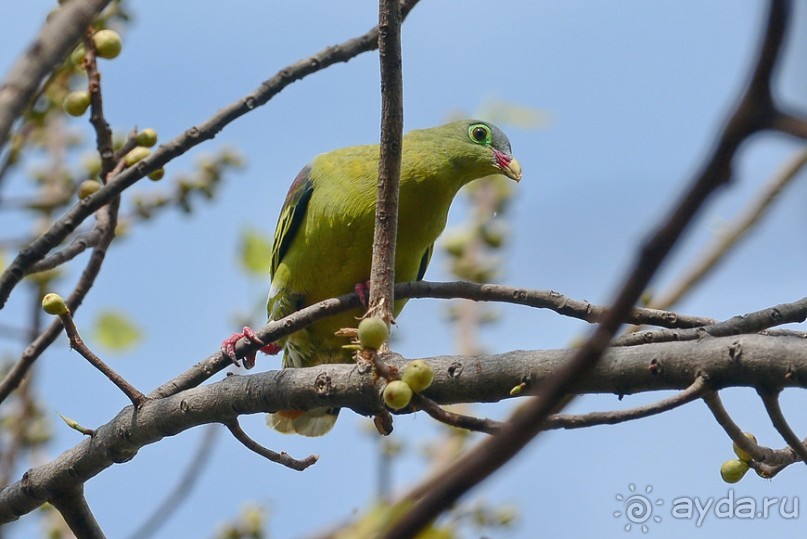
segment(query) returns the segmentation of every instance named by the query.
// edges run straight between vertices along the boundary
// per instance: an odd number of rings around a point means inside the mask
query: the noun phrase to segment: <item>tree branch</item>
[[[269,449],[261,445],[247,435],[240,426],[236,418],[224,424],[237,440],[249,450],[271,461],[282,465],[297,471],[302,471],[314,464],[318,461],[319,455],[312,455],[300,460],[294,458],[284,452],[279,453]]]
[[[377,26],[364,35],[327,48],[313,56],[297,62],[283,69],[274,76],[261,84],[255,91],[221,110],[202,124],[189,128],[186,132],[156,149],[150,156],[124,171],[90,197],[82,200],[57,221],[48,231],[22,248],[16,257],[0,276],[0,310],[4,307],[12,290],[26,273],[29,267],[37,262],[63,241],[87,218],[147,174],[163,166],[171,160],[199,144],[212,138],[233,121],[267,102],[290,84],[307,76],[339,62],[345,62],[364,52],[377,48],[378,32]],[[404,0],[401,6],[401,14],[404,18],[419,0]],[[78,4],[78,1],[71,1],[68,5]]]
[[[630,346],[652,342],[663,342],[699,339],[707,335],[717,337],[760,332],[772,327],[788,323],[801,323],[807,319],[807,297],[794,302],[783,304],[742,315],[735,316],[725,321],[701,327],[686,329],[643,331],[627,334],[612,341],[611,346]]]
[[[203,424],[214,423],[230,424],[238,415],[289,409],[306,410],[322,406],[348,408],[364,415],[372,415],[384,409],[378,393],[377,381],[371,372],[361,374],[357,365],[338,364],[266,372],[242,376],[229,376],[219,382],[191,389],[166,398],[148,400],[138,409],[128,406],[109,422],[98,428],[92,438],[84,440],[49,463],[29,470],[21,480],[0,490],[0,523],[11,521],[31,511],[49,499],[52,490],[82,484],[113,464],[128,461],[144,446]],[[613,393],[619,395],[657,390],[688,389],[700,377],[708,378],[710,386],[715,389],[737,386],[760,388],[791,387],[807,388],[807,348],[801,338],[745,335],[740,337],[710,338],[697,341],[661,343],[611,349],[589,374],[581,379],[578,389],[581,393]],[[545,351],[518,351],[489,356],[445,356],[425,359],[434,371],[434,381],[423,395],[441,405],[465,402],[493,402],[511,398],[510,389],[524,379],[534,386],[562,371],[574,355],[574,350],[549,350]],[[402,369],[406,360],[390,353],[385,359],[391,367]],[[775,466],[774,452],[766,450],[770,458],[759,460]],[[740,346],[742,355],[731,356]]]
[[[782,412],[779,401],[779,395],[780,391],[774,391],[760,390],[759,393],[769,417],[773,425],[789,446],[804,463],[807,464],[807,448],[790,427]]]
[[[562,429],[575,429],[601,425],[611,425],[656,415],[684,405],[695,400],[704,395],[705,391],[710,391],[703,376],[699,376],[689,387],[673,396],[648,405],[621,410],[605,412],[595,412],[577,415],[555,414],[546,419],[545,430]]]
[[[401,39],[401,15],[398,0],[380,0],[378,33],[382,100],[380,149],[377,198],[371,268],[369,303],[368,313],[381,317],[388,325],[392,322],[395,278],[395,254],[398,219],[398,205],[402,149],[403,109],[403,93]]]
[[[84,493],[83,484],[79,484],[67,490],[58,490],[54,492],[49,501],[59,512],[75,536],[82,539],[102,539],[106,537],[87,503]]]
[[[395,298],[461,298],[479,301],[497,301],[550,309],[560,314],[595,323],[605,314],[605,307],[569,298],[554,291],[539,291],[495,285],[464,282],[452,282],[440,283],[420,281],[408,283],[400,283],[395,285]],[[273,342],[281,337],[303,328],[324,317],[362,306],[356,293],[352,293],[323,301],[300,310],[280,320],[268,323],[256,333],[263,342]],[[198,385],[222,370],[232,365],[230,358],[218,352],[156,389],[150,394],[149,398],[161,398]],[[649,309],[635,308],[626,318],[633,323],[674,327],[694,327],[715,322],[712,318],[687,316],[674,313]],[[244,357],[247,353],[258,350],[259,345],[246,339],[241,339],[236,344],[235,349],[237,358]]]

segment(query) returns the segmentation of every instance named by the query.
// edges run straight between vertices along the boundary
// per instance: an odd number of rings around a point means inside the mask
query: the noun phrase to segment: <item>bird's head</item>
[[[465,143],[466,157],[472,157],[482,167],[491,167],[489,174],[502,174],[518,182],[522,176],[522,172],[520,164],[512,155],[510,143],[504,132],[491,123],[477,120],[466,120],[446,125],[451,130],[451,136]]]

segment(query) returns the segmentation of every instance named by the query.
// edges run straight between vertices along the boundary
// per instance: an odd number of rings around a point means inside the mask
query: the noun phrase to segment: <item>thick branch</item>
[[[383,410],[373,373],[360,374],[357,365],[338,364],[228,377],[220,382],[191,389],[163,399],[146,401],[138,411],[129,405],[112,420],[99,428],[91,439],[86,439],[51,462],[28,471],[21,481],[0,490],[0,523],[10,521],[33,510],[50,497],[52,491],[82,484],[113,464],[130,460],[140,448],[193,427],[214,422],[228,424],[239,415],[290,409],[305,410],[325,406],[345,407],[370,416]],[[579,391],[583,393],[615,393],[619,395],[656,390],[687,389],[700,377],[707,377],[712,388],[736,386],[773,388],[778,387],[807,387],[807,343],[801,338],[746,335],[741,337],[709,338],[698,341],[664,343],[611,349],[589,374],[580,380]],[[551,377],[563,369],[573,356],[574,350],[549,350],[545,351],[519,351],[491,356],[447,356],[425,359],[435,372],[434,382],[423,395],[440,404],[467,402],[492,402],[510,398],[510,389],[524,379],[531,386]],[[404,359],[392,354],[385,357],[392,367],[402,368]]]

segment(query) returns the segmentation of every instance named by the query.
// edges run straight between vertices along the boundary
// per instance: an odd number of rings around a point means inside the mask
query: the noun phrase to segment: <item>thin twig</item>
[[[704,395],[703,399],[717,422],[724,430],[731,440],[741,449],[751,455],[754,461],[761,462],[771,465],[779,464],[775,460],[773,451],[754,442],[747,437],[742,430],[733,420],[723,406],[720,398],[718,392],[711,392]]]
[[[789,425],[782,412],[779,401],[779,397],[780,391],[758,391],[770,419],[773,425],[786,442],[795,452],[802,461],[807,465],[807,448],[795,433]]]
[[[558,414],[549,416],[545,423],[545,430],[562,429],[573,429],[584,428],[599,425],[611,425],[656,415],[684,405],[695,400],[704,395],[708,388],[705,377],[699,376],[692,385],[673,396],[644,406],[640,406],[627,409],[605,412],[594,412],[580,415]]]
[[[89,28],[82,37],[85,49],[84,64],[88,80],[88,90],[90,97],[90,115],[89,119],[96,135],[96,145],[101,161],[100,177],[102,182],[106,182],[115,166],[112,132],[103,110],[103,99],[101,89],[101,76],[98,70],[95,46],[93,39],[93,29]]]
[[[611,346],[631,346],[652,343],[692,340],[701,338],[706,335],[717,337],[761,332],[772,327],[788,323],[800,323],[807,319],[807,297],[790,303],[781,304],[747,314],[735,316],[727,320],[706,326],[687,329],[667,329],[635,332],[623,335],[613,340]]]
[[[85,345],[72,319],[72,315],[69,312],[59,316],[66,333],[71,343],[71,347],[78,352],[92,365],[101,372],[128,397],[135,407],[140,407],[146,399],[145,395],[135,388],[106,364]]]
[[[312,455],[300,460],[294,458],[284,452],[278,453],[263,446],[248,436],[241,428],[237,420],[224,424],[237,440],[242,443],[245,447],[259,455],[264,457],[271,461],[295,470],[300,471],[304,470],[317,462],[319,455]]]
[[[489,434],[494,434],[500,430],[503,424],[501,422],[485,418],[481,418],[454,413],[443,408],[433,401],[424,396],[419,394],[414,394],[411,402],[416,408],[424,411],[434,419],[450,426],[471,431],[482,432]]]

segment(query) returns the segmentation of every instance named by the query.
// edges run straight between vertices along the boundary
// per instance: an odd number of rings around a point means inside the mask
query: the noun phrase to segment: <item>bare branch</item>
[[[373,372],[360,372],[358,365],[337,364],[227,377],[222,381],[197,387],[166,398],[148,400],[138,409],[127,407],[108,423],[98,428],[91,440],[86,439],[51,462],[31,469],[23,479],[0,490],[0,523],[15,519],[33,510],[48,499],[51,490],[85,482],[114,463],[130,460],[144,446],[202,424],[215,423],[229,424],[239,415],[290,409],[305,410],[326,406],[352,409],[364,415],[373,415],[384,409]],[[698,377],[707,378],[712,388],[739,386],[767,388],[778,386],[807,388],[807,348],[800,338],[747,335],[739,337],[711,338],[695,341],[662,343],[611,349],[589,374],[580,380],[580,393],[614,393],[620,395],[647,391],[691,388]],[[447,356],[425,359],[434,372],[434,381],[423,395],[441,405],[465,402],[492,402],[511,398],[510,389],[522,379],[537,384],[561,371],[574,355],[574,350],[549,350],[545,351],[518,351],[492,356]],[[767,448],[747,451],[761,462],[773,466],[792,460],[793,451],[773,452]],[[390,353],[384,359],[393,368],[402,369],[406,360]],[[698,365],[699,373],[693,372],[692,364]],[[742,355],[735,356],[739,345]],[[735,434],[743,435],[735,425]]]
[[[489,434],[494,434],[501,429],[502,423],[491,419],[481,418],[459,414],[446,410],[430,399],[422,395],[416,394],[412,398],[412,403],[416,408],[424,411],[434,419],[452,427],[478,432],[483,432]]]
[[[746,436],[742,430],[733,420],[723,406],[720,398],[717,392],[711,392],[702,398],[718,423],[724,430],[732,441],[740,448],[752,456],[754,461],[764,463],[770,465],[776,465],[780,463],[771,449],[759,445],[755,443]]]
[[[398,0],[379,0],[379,52],[381,76],[381,95],[382,99],[380,151],[377,198],[371,268],[369,304],[368,312],[380,317],[389,325],[393,319],[395,252],[398,221],[398,205],[402,149],[403,109],[403,89],[401,44],[400,40],[401,16]]]
[[[261,445],[247,435],[240,426],[236,418],[224,424],[238,441],[242,443],[246,448],[271,461],[295,470],[300,471],[304,470],[317,462],[320,457],[317,455],[312,455],[300,460],[294,458],[284,452],[278,453],[267,448]]]
[[[87,347],[80,335],[69,311],[66,314],[60,315],[60,319],[67,335],[70,341],[71,347],[84,357],[88,362],[101,372],[126,395],[133,404],[137,407],[141,406],[146,399],[145,395],[135,388],[116,372],[112,369]]]
[[[611,425],[656,415],[684,405],[695,400],[704,395],[706,391],[710,391],[703,376],[699,376],[692,385],[672,397],[647,405],[621,410],[606,412],[595,412],[579,415],[557,414],[548,417],[545,424],[546,430],[561,429],[576,429],[599,425]]]
[[[480,301],[499,301],[550,309],[562,314],[592,322],[599,320],[605,313],[604,307],[573,299],[553,291],[539,291],[495,285],[464,282],[439,283],[420,281],[408,283],[400,283],[395,285],[395,298],[462,298]],[[358,296],[354,292],[339,297],[323,301],[300,310],[278,321],[270,322],[256,332],[261,341],[268,343],[305,327],[322,318],[361,306]],[[217,352],[180,375],[159,387],[150,394],[149,398],[161,398],[198,385],[218,372],[232,365],[232,361],[222,353]],[[670,327],[694,327],[715,322],[712,318],[686,316],[670,312],[636,308],[626,318],[633,323],[659,325]],[[242,338],[236,345],[236,356],[240,358],[258,349],[259,345]]]
[[[83,484],[79,484],[67,490],[55,490],[49,500],[62,516],[75,536],[84,539],[102,539],[106,537],[91,511],[84,495]]]
[[[90,197],[82,200],[57,221],[49,230],[21,249],[16,257],[0,276],[0,310],[5,305],[12,290],[27,272],[29,267],[40,260],[63,241],[86,219],[144,176],[201,143],[212,138],[233,121],[267,102],[290,84],[339,62],[345,62],[364,52],[377,48],[378,32],[377,26],[362,36],[347,41],[339,45],[329,47],[311,57],[299,61],[283,69],[274,76],[261,84],[255,91],[221,110],[201,124],[190,128],[183,134],[156,149],[149,157],[124,171]],[[419,0],[405,0],[401,5],[401,14],[404,18]],[[81,3],[76,1],[68,3],[68,7]]]
[[[805,464],[807,464],[807,448],[790,427],[782,412],[779,401],[779,395],[780,391],[774,391],[760,390],[759,393],[770,419],[773,425],[785,441]]]
[[[115,199],[109,206],[97,213],[96,229],[100,232],[99,244],[93,249],[92,254],[73,291],[67,299],[66,304],[71,312],[75,312],[80,306],[96,279],[103,264],[108,247],[114,238],[118,207],[118,199]],[[24,351],[21,357],[10,370],[0,384],[0,403],[4,401],[24,379],[26,374],[36,360],[54,341],[62,331],[62,324],[60,320],[55,320],[50,326],[35,339]]]
[[[778,325],[789,323],[800,323],[807,319],[807,297],[794,302],[779,305],[743,315],[739,315],[722,322],[697,328],[677,330],[667,330],[642,331],[624,335],[612,341],[612,346],[630,346],[652,342],[662,342],[692,340],[702,338],[707,335],[717,337],[754,333],[759,332]],[[794,332],[793,336],[799,336]]]

